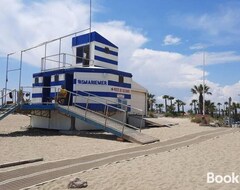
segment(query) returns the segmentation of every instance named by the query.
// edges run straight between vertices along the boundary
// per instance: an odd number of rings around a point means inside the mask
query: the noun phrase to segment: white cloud
[[[199,36],[206,41],[214,46],[221,45],[233,44],[234,43],[239,42],[240,18],[240,2],[230,3],[226,2],[225,4],[220,4],[216,7],[217,8],[209,13],[199,14],[180,14],[172,16],[171,20],[173,24],[181,27],[185,29],[193,30],[199,32]]]
[[[205,44],[199,43],[195,43],[197,44],[194,44],[191,46],[190,47],[191,50],[201,50],[206,48],[207,46]]]
[[[141,83],[157,96],[170,92],[175,96],[180,98],[185,96],[184,101],[191,97],[190,88],[195,84],[201,82],[202,76],[202,71],[200,66],[202,65],[202,52],[197,52],[190,55],[186,55],[175,52],[159,51],[141,48],[148,40],[140,31],[130,27],[124,21],[110,21],[101,23],[93,23],[93,28],[101,34],[105,36],[119,47],[119,66],[121,70],[132,72],[135,80]],[[0,14],[1,32],[0,39],[0,43],[5,49],[0,49],[0,53],[8,53],[12,51],[19,50],[52,38],[53,38],[75,31],[87,28],[89,19],[89,7],[81,1],[73,0],[60,1],[62,0],[33,2],[27,5],[19,0],[1,0],[0,5],[2,8]],[[234,52],[206,52],[206,64],[220,64],[240,61],[240,55]],[[207,81],[213,90],[214,98],[222,101],[229,96],[235,96],[232,98],[237,99],[234,94],[239,91],[239,82],[235,84],[227,86],[223,86]],[[165,45],[173,45],[181,42],[180,38],[169,35],[164,40]],[[40,62],[32,61],[31,64],[40,66]],[[24,54],[24,57],[31,56],[31,52]],[[28,60],[37,60],[30,57]],[[35,54],[40,54],[40,52],[35,52]]]
[[[28,1],[28,4],[25,4],[24,1],[18,0],[2,0],[0,3],[1,9],[0,18],[1,28],[0,45],[5,48],[0,50],[2,52],[8,53],[17,50],[23,49],[28,47],[53,38],[75,31],[88,28],[89,15],[88,10],[89,10],[88,6],[81,1],[71,0],[67,1],[67,0],[62,1],[58,0],[52,1],[44,1],[38,2],[34,1],[32,2]]]
[[[175,37],[171,35],[166,35],[163,41],[163,44],[166,45],[176,45],[180,43],[181,42],[181,38]]]
[[[126,25],[125,22],[121,21],[109,21],[111,22],[99,23],[94,23],[94,29],[104,36],[107,36],[109,40],[119,47],[119,62],[121,63],[119,66],[120,69],[128,70],[129,65],[129,61],[133,54],[135,50],[143,46],[143,44],[147,42],[147,38],[144,36],[138,31]]]

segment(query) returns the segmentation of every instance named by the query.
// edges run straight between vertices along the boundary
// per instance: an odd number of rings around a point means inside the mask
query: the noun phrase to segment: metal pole
[[[125,116],[124,118],[122,132],[122,138],[123,136],[124,131],[125,127],[125,124],[127,112],[125,111],[124,117]]]
[[[86,116],[88,108],[89,100],[89,94],[87,100],[86,105],[85,118],[86,120]]]
[[[63,66],[65,69],[66,63],[66,53],[64,53],[63,56]]]
[[[19,92],[20,90],[21,86],[21,82],[22,68],[22,61],[23,55],[23,51],[21,51],[20,63],[20,67],[19,80]]]
[[[143,119],[144,115],[143,117],[144,113],[142,111],[142,115],[140,125],[140,133],[142,128]]]
[[[59,63],[58,67],[60,68],[61,54],[61,37],[59,40]]]
[[[107,107],[105,117],[105,127],[106,129],[108,115],[108,110],[109,106],[107,104]]]
[[[68,94],[69,92],[68,103],[68,112],[69,110],[70,102],[71,94],[69,90]]]
[[[46,63],[47,49],[47,43],[45,43],[45,56],[44,54],[45,58],[44,56],[45,60],[43,67],[43,72],[46,68]]]
[[[5,88],[5,102],[6,104],[6,99],[7,89],[8,85],[7,87],[8,81],[8,70],[9,58],[10,54],[8,54],[7,57],[6,70],[6,75]]]
[[[203,116],[205,116],[205,52],[203,52]]]
[[[233,98],[229,97],[229,104],[228,108],[229,122],[229,126],[232,127],[231,116],[231,103],[232,99]]]
[[[92,20],[91,16],[92,12],[92,4],[91,0],[90,1],[90,8],[89,12],[90,10],[89,23],[89,29],[90,27],[89,31],[90,29],[89,34],[89,67],[91,64],[91,59],[92,61],[91,56],[91,48],[92,50],[91,45],[91,26],[92,28],[91,24],[92,26],[92,21],[90,20]]]

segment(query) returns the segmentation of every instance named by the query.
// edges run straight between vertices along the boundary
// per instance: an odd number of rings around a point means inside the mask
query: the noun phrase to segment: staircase
[[[1,101],[0,108],[0,120],[1,120],[6,117],[11,113],[17,110],[19,106],[18,107],[17,98],[17,91],[15,90],[8,90],[8,91],[4,89],[1,91],[1,95],[0,100]],[[10,99],[12,100],[8,101],[10,95],[11,98]]]
[[[160,140],[158,139],[142,133],[138,130],[140,129],[128,124],[124,121],[120,121],[110,117],[107,110],[111,110],[115,109],[119,113],[121,112],[126,114],[126,111],[122,109],[118,108],[106,103],[103,103],[104,99],[97,97],[98,100],[96,100],[96,95],[95,97],[87,95],[89,96],[86,97],[86,102],[92,101],[96,101],[104,105],[106,111],[104,113],[98,112],[88,109],[88,102],[85,107],[81,106],[78,105],[73,103],[73,105],[57,105],[56,108],[61,112],[69,116],[77,118],[89,124],[97,129],[100,129],[111,133],[119,137],[129,141],[141,144],[145,144],[152,143]],[[71,92],[69,92],[71,96],[79,96],[81,95]],[[81,96],[82,99],[85,96]],[[100,102],[99,99],[103,99]]]

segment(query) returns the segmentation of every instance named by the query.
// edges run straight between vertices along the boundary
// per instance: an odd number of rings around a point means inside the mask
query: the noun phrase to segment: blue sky
[[[202,70],[203,50],[206,54],[206,84],[211,87],[212,96],[206,97],[216,102],[225,102],[230,95],[234,101],[240,101],[240,79],[239,75],[240,65],[240,2],[236,0],[157,0],[120,0],[92,0],[92,28],[108,38],[119,47],[119,66],[121,70],[132,72],[135,80],[141,84],[157,97],[158,102],[163,102],[161,96],[167,94],[189,103],[195,97],[190,92],[190,88],[195,84],[202,83]],[[50,1],[8,0],[1,0],[0,4],[1,8],[0,17],[1,30],[0,43],[0,56],[4,57],[8,53],[37,44],[43,41],[75,31],[87,28],[89,24],[89,0],[54,0]],[[23,85],[31,85],[31,77],[32,73],[40,70],[40,62],[30,58],[24,64]],[[1,68],[0,87],[3,88],[5,77],[5,60],[0,57]]]

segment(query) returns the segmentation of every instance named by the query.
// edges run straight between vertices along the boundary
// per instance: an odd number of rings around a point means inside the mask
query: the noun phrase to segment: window
[[[105,47],[104,50],[106,54],[109,54],[110,53],[110,49],[107,47]]]
[[[85,46],[78,47],[77,50],[76,55],[77,53],[76,57],[77,56],[76,60],[76,64],[82,63],[84,67],[85,66],[89,66],[89,45],[85,45]]]
[[[54,77],[54,81],[57,82],[59,81],[59,75],[55,75]]]
[[[35,79],[35,84],[38,84],[39,82],[39,78],[37,76]]]
[[[120,75],[119,76],[119,83],[124,83],[124,77]]]

